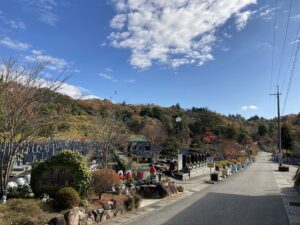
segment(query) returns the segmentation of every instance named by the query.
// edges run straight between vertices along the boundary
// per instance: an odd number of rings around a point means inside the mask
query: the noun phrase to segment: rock
[[[113,210],[114,217],[115,216],[123,215],[122,214],[122,210],[119,208],[117,208]]]
[[[102,214],[104,210],[103,209],[100,209],[96,210],[92,210],[92,212],[94,216],[95,220],[94,218],[95,222],[97,222],[97,223],[101,222],[101,220]]]
[[[101,216],[101,222],[103,222],[107,220],[108,216],[107,215],[107,211],[109,210],[104,210]]]
[[[89,211],[87,212],[88,218],[89,219],[93,221],[95,221],[95,216],[93,212],[91,211]]]
[[[80,212],[79,215],[79,221],[78,225],[87,225],[88,219],[88,215],[82,212]]]
[[[65,214],[65,218],[66,222],[67,225],[78,225],[79,221],[79,217],[80,211],[78,207],[76,207],[72,209]]]
[[[66,221],[65,220],[64,215],[59,215],[51,219],[48,223],[48,225],[66,225]]]
[[[113,210],[107,210],[107,219],[109,219],[113,218],[114,215]]]

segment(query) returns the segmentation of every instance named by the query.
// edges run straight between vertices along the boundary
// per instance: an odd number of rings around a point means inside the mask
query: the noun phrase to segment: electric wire
[[[288,34],[289,26],[290,22],[291,12],[293,0],[290,0],[289,8],[288,12],[288,16],[286,25],[285,29],[285,33],[283,45],[280,59],[279,64],[279,68],[277,76],[277,85],[279,85],[279,81],[281,73],[283,61],[285,53],[286,47],[287,38]]]
[[[291,68],[290,75],[287,88],[282,111],[282,114],[283,116],[286,106],[289,95],[290,90],[292,83],[295,72],[296,65],[298,57],[299,50],[300,46],[300,40],[299,36],[300,28],[300,22],[297,29],[297,33],[295,41],[296,45],[295,51],[294,54],[293,62]]]

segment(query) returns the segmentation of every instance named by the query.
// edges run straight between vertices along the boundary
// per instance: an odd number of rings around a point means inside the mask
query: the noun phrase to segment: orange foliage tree
[[[113,186],[117,185],[119,183],[119,179],[117,174],[114,170],[110,169],[99,169],[92,172],[92,179],[91,186],[94,192],[99,195],[99,198],[101,198],[101,195],[106,192],[109,191],[111,191]]]

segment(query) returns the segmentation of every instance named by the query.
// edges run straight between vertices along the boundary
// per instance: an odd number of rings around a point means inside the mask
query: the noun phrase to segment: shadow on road
[[[210,192],[204,196],[201,200],[195,203],[163,224],[178,225],[217,225],[287,225],[289,224],[287,216],[279,195],[249,196],[218,193],[214,193]]]

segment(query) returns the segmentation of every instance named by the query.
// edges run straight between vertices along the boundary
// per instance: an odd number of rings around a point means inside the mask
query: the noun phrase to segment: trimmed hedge
[[[85,194],[88,188],[90,182],[91,176],[87,163],[84,157],[77,151],[67,150],[63,150],[63,151],[52,157],[46,161],[37,165],[36,167],[32,169],[31,176],[31,180],[30,185],[35,196],[38,197],[42,194],[45,193],[54,198],[56,194],[59,189],[67,186],[71,186],[81,195]],[[52,185],[46,182],[43,182],[43,178],[45,181],[45,174],[49,174],[52,170],[56,170],[60,169],[68,171],[72,176],[72,185],[68,184],[63,184],[59,186],[56,184]]]
[[[61,189],[60,189],[56,195],[55,200],[56,206],[60,209],[65,210],[63,209],[68,209],[72,208],[76,206],[80,203],[80,197],[77,191],[70,187],[66,187]]]
[[[118,165],[119,169],[123,170],[124,172],[126,169],[126,165],[125,161],[116,154],[114,150],[113,153],[113,154],[116,161]]]

